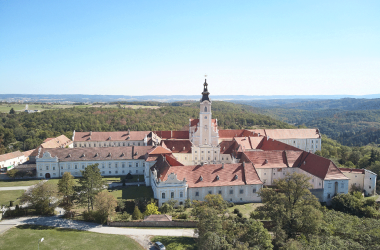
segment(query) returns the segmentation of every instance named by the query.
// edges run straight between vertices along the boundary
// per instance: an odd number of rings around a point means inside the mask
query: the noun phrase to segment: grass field
[[[128,186],[116,189],[115,189],[110,192],[116,199],[124,199],[124,200],[140,198],[140,197],[153,198],[153,192],[151,187],[141,186],[140,187],[136,186]]]
[[[239,210],[243,215],[244,217],[249,218],[251,212],[255,210],[257,207],[262,206],[262,203],[249,203],[245,204],[235,204],[235,206],[233,207],[228,208],[228,211],[232,213],[234,209],[239,209]]]
[[[9,206],[11,204],[8,202],[13,201],[14,201],[14,206],[19,204],[20,202],[18,198],[24,193],[24,190],[13,190],[9,191],[0,191],[0,207],[1,205],[5,205]],[[1,247],[1,243],[0,245]]]
[[[29,186],[34,185],[41,181],[42,180],[12,180],[8,181],[8,180],[6,181],[0,181],[0,187],[6,187],[23,186]]]
[[[135,240],[123,235],[112,235],[95,233],[68,229],[44,227],[44,226],[21,225],[11,229],[0,236],[0,248],[3,250],[12,250],[16,249],[21,250],[37,249],[38,245],[38,241],[42,238],[45,240],[40,244],[40,250],[66,249],[75,250],[75,249],[82,250],[98,250],[108,249],[119,250],[123,249],[144,250]]]
[[[87,104],[81,105],[74,105],[48,104],[28,104],[28,109],[31,110],[39,110],[41,111],[54,109],[73,108],[73,107],[78,108],[89,108],[93,107],[112,108],[117,108],[119,107],[115,104],[110,105],[106,104],[102,105],[90,105],[92,104],[85,105]],[[25,109],[25,105],[27,104],[0,104],[0,113],[9,113],[12,107],[16,112],[23,112]],[[122,109],[123,108],[141,109],[139,108],[147,109],[156,109],[160,107],[158,106],[153,106],[133,105],[121,105]]]
[[[152,242],[156,242],[158,241],[162,243],[166,248],[166,250],[194,250],[198,249],[197,246],[195,239],[190,237],[178,237],[160,236],[156,236],[151,239]]]

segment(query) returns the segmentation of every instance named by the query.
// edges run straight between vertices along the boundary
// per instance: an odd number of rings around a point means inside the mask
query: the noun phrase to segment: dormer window
[[[265,158],[265,164],[269,163],[268,162],[267,158],[266,160]]]
[[[85,157],[85,154],[83,152],[82,157]]]
[[[96,152],[95,157],[98,157],[100,155],[97,153]]]
[[[218,174],[216,177],[216,180],[219,180],[220,179]]]
[[[107,157],[111,157],[111,153],[108,153]]]
[[[238,179],[238,175],[235,175],[234,178],[236,181]]]
[[[203,181],[203,177],[201,175],[199,179],[201,181]]]

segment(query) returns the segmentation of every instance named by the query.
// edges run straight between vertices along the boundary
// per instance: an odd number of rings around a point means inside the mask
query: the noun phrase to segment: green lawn
[[[262,206],[262,203],[249,203],[245,204],[235,204],[235,206],[234,207],[230,207],[229,206],[228,211],[232,213],[236,207],[239,211],[243,214],[244,217],[249,218],[251,212],[255,210],[257,207]]]
[[[109,192],[117,199],[122,199],[126,200],[130,199],[134,199],[142,197],[153,198],[153,192],[151,187],[141,186],[140,187],[136,186],[128,186],[116,189],[115,189]]]
[[[41,181],[42,180],[11,180],[9,181],[0,181],[0,187],[6,187],[23,186],[29,186],[34,185]]]
[[[44,238],[44,241],[40,245],[40,250],[66,249],[75,250],[75,249],[82,250],[97,250],[110,249],[117,250],[119,249],[144,250],[135,240],[123,235],[114,235],[102,234],[76,230],[30,225],[21,225],[11,229],[0,236],[0,248],[3,250],[15,250],[13,249],[22,250],[37,249],[39,239]]]
[[[14,206],[19,204],[19,202],[20,202],[18,198],[24,193],[24,190],[12,190],[10,191],[0,191],[0,205],[5,205],[9,206],[10,205],[9,201],[14,201]]]
[[[162,243],[166,248],[166,250],[194,250],[198,249],[197,246],[195,239],[190,237],[178,237],[160,236],[156,236],[151,239],[152,242],[156,242],[158,241]]]

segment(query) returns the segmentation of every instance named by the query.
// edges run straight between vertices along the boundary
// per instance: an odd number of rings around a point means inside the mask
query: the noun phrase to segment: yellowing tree
[[[144,213],[145,216],[153,215],[162,214],[158,211],[158,207],[154,204],[156,203],[151,203],[147,205],[146,210]]]

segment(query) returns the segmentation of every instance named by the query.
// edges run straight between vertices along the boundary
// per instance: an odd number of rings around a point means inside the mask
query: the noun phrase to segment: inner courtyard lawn
[[[139,197],[153,198],[153,191],[151,187],[143,186],[124,186],[126,187],[122,187],[115,189],[113,189],[110,193],[117,199],[121,199],[125,200],[134,199],[141,198]]]
[[[10,201],[14,201],[13,206],[18,205],[20,202],[19,198],[24,192],[24,190],[12,190],[8,191],[0,191],[0,206],[3,205],[9,206],[10,205]]]
[[[0,249],[5,250],[10,250],[19,249],[17,250],[37,249],[38,245],[38,241],[42,238],[45,240],[40,244],[40,250],[66,249],[75,250],[75,249],[82,250],[97,250],[110,249],[117,250],[121,249],[142,250],[144,249],[134,240],[124,235],[112,235],[95,233],[70,229],[55,228],[42,226],[28,225],[20,225],[7,231],[0,236]]]

